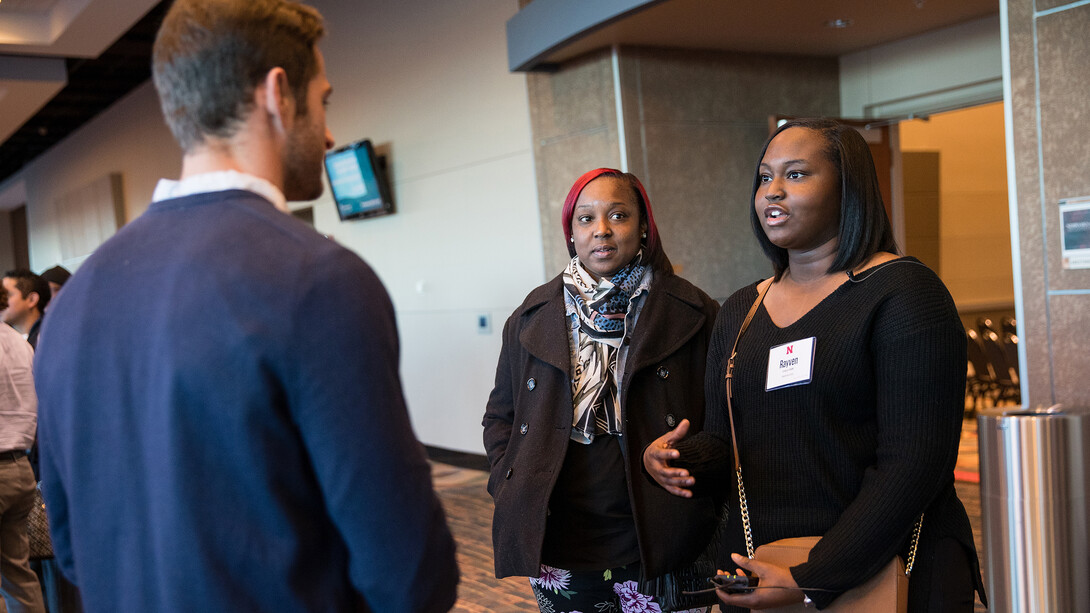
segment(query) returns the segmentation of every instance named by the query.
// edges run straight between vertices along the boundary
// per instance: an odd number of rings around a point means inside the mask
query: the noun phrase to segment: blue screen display
[[[332,191],[341,218],[348,218],[383,209],[384,204],[375,171],[371,163],[369,153],[365,146],[347,148],[330,154],[326,158],[325,163]]]

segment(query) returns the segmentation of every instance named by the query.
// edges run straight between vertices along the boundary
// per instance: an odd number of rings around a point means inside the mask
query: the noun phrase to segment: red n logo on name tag
[[[788,345],[786,348],[786,354],[791,354],[793,351],[793,345]]]

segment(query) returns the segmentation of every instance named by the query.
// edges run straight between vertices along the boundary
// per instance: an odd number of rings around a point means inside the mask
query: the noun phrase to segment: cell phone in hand
[[[752,592],[754,587],[758,586],[758,578],[744,575],[737,575],[725,574],[723,575],[717,575],[709,578],[709,581],[716,585],[716,587],[730,594]]]

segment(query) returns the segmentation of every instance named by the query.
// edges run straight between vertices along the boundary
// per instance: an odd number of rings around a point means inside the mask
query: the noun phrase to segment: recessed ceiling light
[[[852,25],[853,21],[848,18],[838,18],[825,22],[825,26],[829,28],[840,29],[846,28]]]

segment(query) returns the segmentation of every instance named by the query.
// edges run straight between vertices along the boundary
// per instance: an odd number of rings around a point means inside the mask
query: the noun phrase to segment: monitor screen
[[[325,167],[339,215],[342,220],[370,217],[393,213],[393,204],[385,171],[369,140],[361,140],[327,153],[325,157]]]

